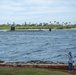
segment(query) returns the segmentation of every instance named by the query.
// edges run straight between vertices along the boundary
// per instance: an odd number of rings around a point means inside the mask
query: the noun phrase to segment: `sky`
[[[42,22],[41,23],[45,22],[50,23],[50,22],[54,23],[54,21],[61,22],[59,23],[66,22],[76,23],[76,0],[0,0],[0,24],[6,24],[7,22],[11,23],[16,22],[14,23],[20,24],[25,22],[29,23],[29,22],[34,23],[38,23]]]

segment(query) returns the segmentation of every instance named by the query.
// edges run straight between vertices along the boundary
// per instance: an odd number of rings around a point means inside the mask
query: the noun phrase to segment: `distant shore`
[[[14,30],[17,31],[49,31],[49,29],[16,29],[18,30]],[[73,28],[69,29],[51,29],[51,31],[54,30],[76,30],[76,28]],[[12,31],[10,30],[3,29],[5,30],[0,30],[0,31],[4,31],[4,32],[8,31]]]
[[[53,24],[43,23],[45,24],[39,23],[41,24],[22,24],[24,25],[20,24],[4,24],[0,25],[0,30],[10,30],[12,26],[13,27],[17,30],[17,29],[21,30],[19,29],[51,29],[49,28],[54,29],[67,29],[76,28],[76,24],[63,24],[65,25],[61,24]]]

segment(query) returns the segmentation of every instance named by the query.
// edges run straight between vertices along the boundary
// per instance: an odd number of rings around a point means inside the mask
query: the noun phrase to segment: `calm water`
[[[75,64],[76,62],[76,30],[52,30],[51,32],[47,30],[43,30],[45,31],[27,31],[21,32],[13,31],[15,32],[0,31],[0,60],[2,60],[6,62],[26,62],[32,60],[36,60],[49,61],[58,62],[62,62],[66,63],[68,58],[66,58],[68,57],[64,55],[64,50],[67,50],[67,52],[71,51],[73,56],[74,62]]]

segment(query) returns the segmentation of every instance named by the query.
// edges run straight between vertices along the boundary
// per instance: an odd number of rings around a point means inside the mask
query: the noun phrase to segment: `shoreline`
[[[23,61],[8,61],[8,62],[0,60],[0,63],[9,64],[64,64],[62,65],[67,64],[69,63],[62,62],[58,61],[60,62],[47,61],[38,60],[34,60],[26,61],[27,62]],[[76,63],[73,63],[73,65],[76,65]]]
[[[0,62],[0,70],[4,70],[6,67],[6,69],[10,69],[18,71],[22,71],[25,70],[23,71],[28,70],[33,70],[31,69],[36,70],[36,69],[39,70],[47,70],[57,72],[63,72],[67,73],[72,75],[76,75],[76,65],[74,65],[74,69],[72,73],[71,71],[70,74],[68,71],[68,65],[66,64],[9,64],[11,63],[7,64],[1,64]]]
[[[29,67],[36,68],[44,68],[57,69],[65,69],[63,70],[68,69],[68,64],[64,63],[52,63],[54,62],[49,63],[45,61],[33,60],[32,61],[26,62],[8,62],[6,63],[2,61],[0,61],[0,66],[5,67],[5,66],[12,67],[26,67],[31,68]],[[76,69],[76,64],[73,64],[75,71]]]
[[[0,68],[1,66],[4,67],[22,67],[35,68],[43,68],[56,69],[60,69],[67,70],[68,68],[68,64],[32,64],[28,63],[26,64],[14,63],[0,63]],[[74,70],[76,70],[76,64],[72,66],[74,67]]]
[[[34,64],[66,64],[68,63],[61,62],[57,62],[49,61],[37,60],[32,60],[24,62],[25,61],[9,61],[7,62],[0,60],[0,63],[11,63],[24,64],[29,64],[27,63]]]
[[[46,31],[44,30],[49,31],[49,29],[48,29],[17,29],[13,31]],[[76,28],[71,28],[69,29],[50,29],[53,30],[76,30]],[[13,30],[1,29],[0,30],[1,31],[11,31]]]

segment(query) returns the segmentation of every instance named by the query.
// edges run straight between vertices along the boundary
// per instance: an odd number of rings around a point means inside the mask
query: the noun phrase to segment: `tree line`
[[[10,29],[11,26],[15,26],[17,30],[18,29],[50,29],[48,28],[55,29],[65,29],[76,28],[76,24],[72,24],[71,22],[62,22],[62,23],[55,21],[52,23],[51,21],[48,23],[44,23],[46,22],[41,23],[37,24],[39,23],[34,23],[28,22],[30,23],[25,22],[21,24],[17,24],[14,22],[11,24],[7,22],[7,24],[2,24],[0,25],[0,29]]]

